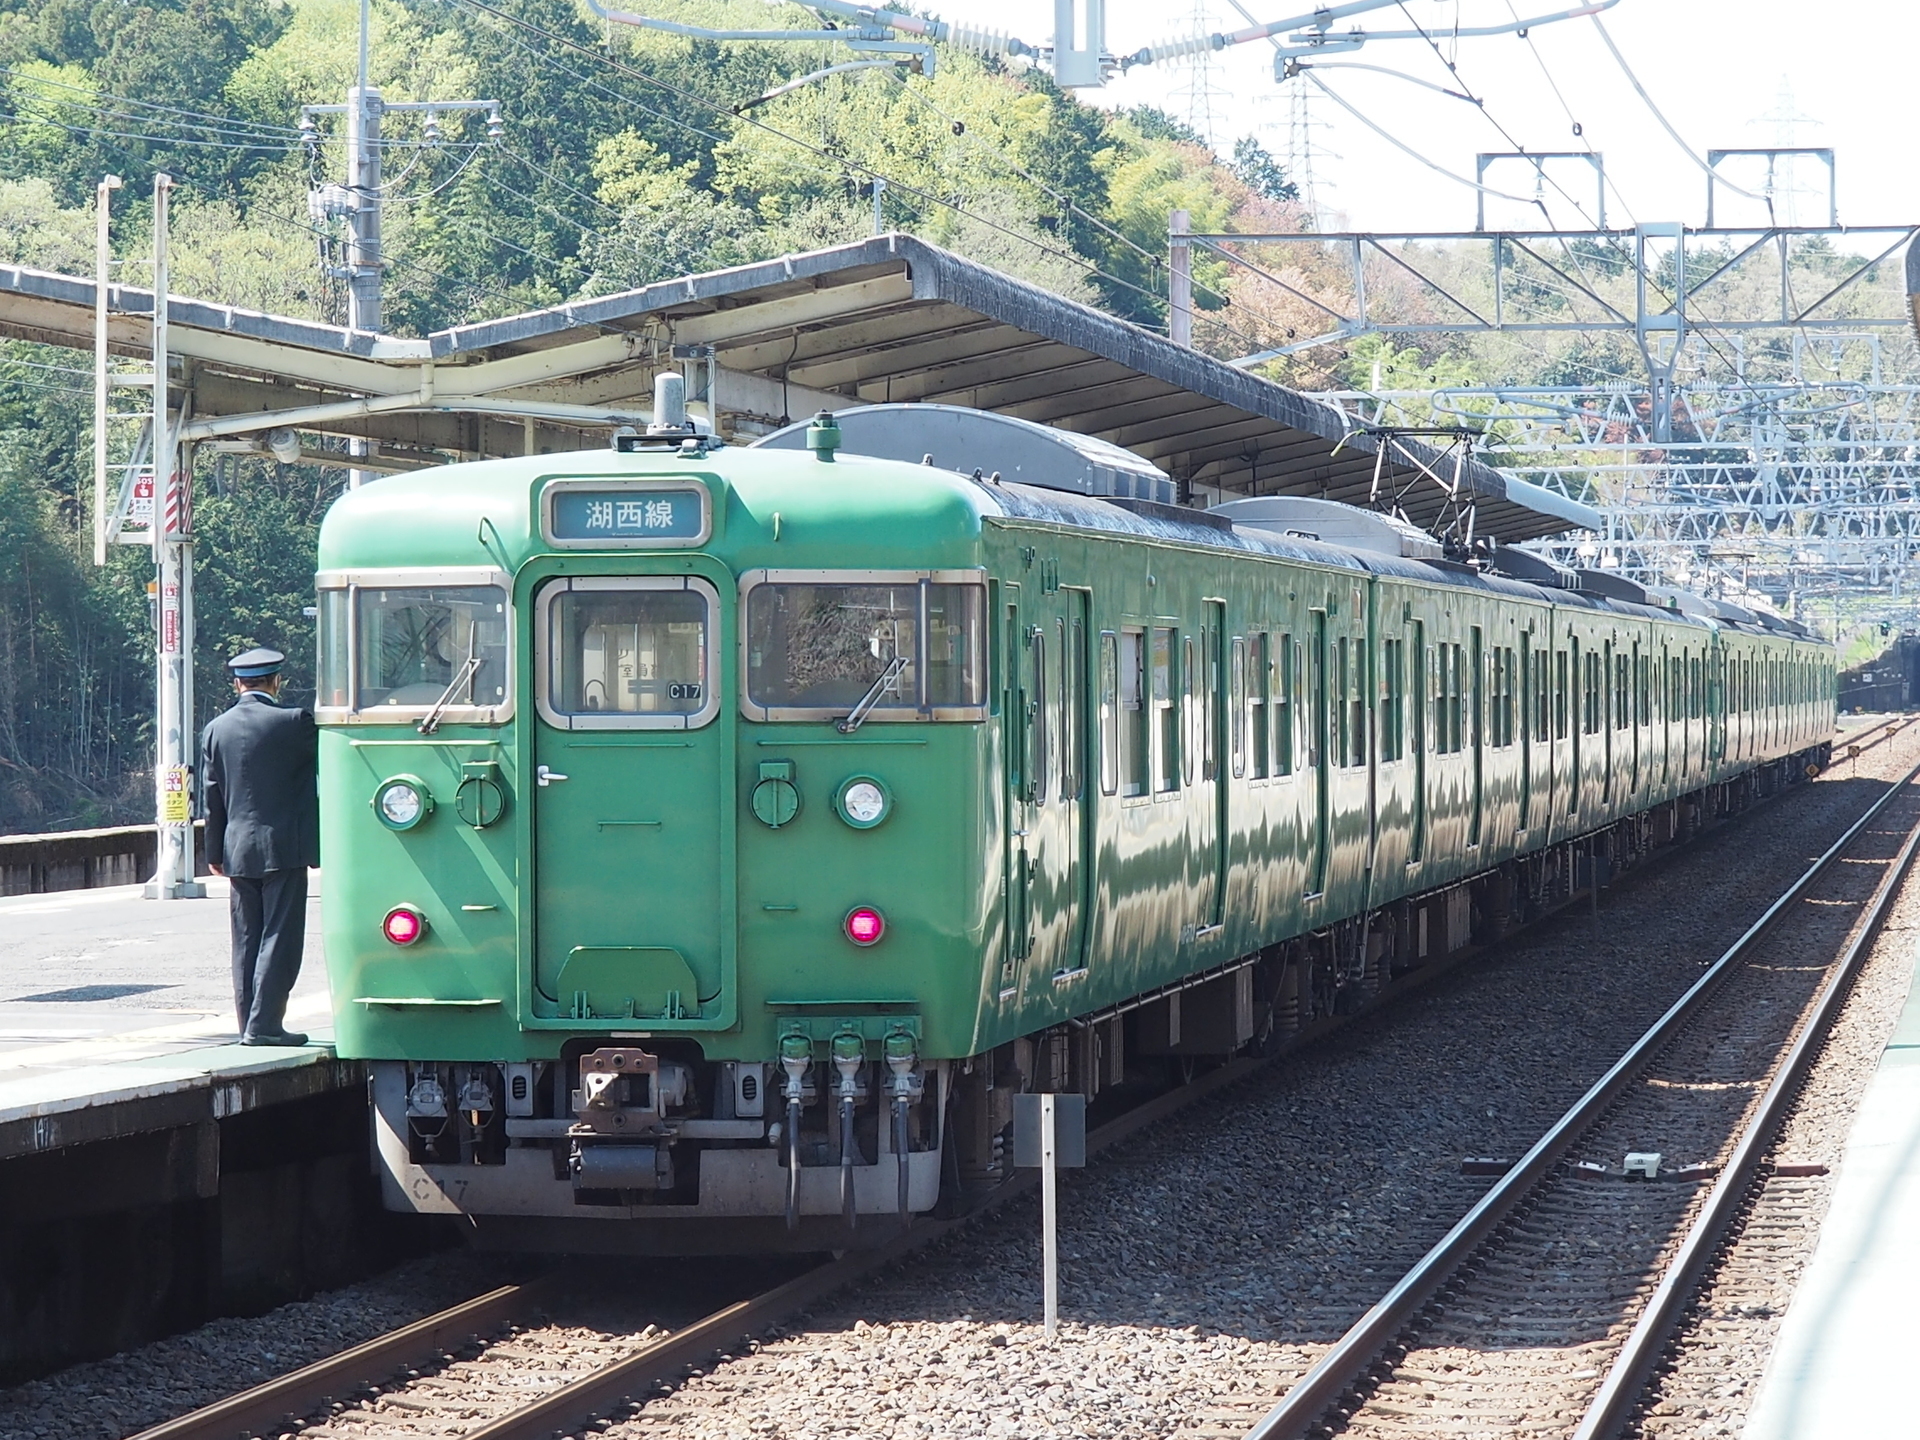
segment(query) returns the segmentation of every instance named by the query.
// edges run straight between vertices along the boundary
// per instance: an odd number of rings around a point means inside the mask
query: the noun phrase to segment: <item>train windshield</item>
[[[549,674],[546,703],[557,715],[694,715],[707,707],[708,601],[699,591],[630,590],[562,593],[550,604]]]
[[[774,719],[847,714],[877,690],[870,703],[872,718],[905,718],[978,708],[985,702],[984,591],[981,585],[904,581],[896,583],[763,583],[750,590],[746,608],[747,700]]]
[[[385,708],[426,709],[444,701],[456,708],[505,706],[508,692],[506,591],[495,585],[450,587],[354,588],[354,708],[364,711]],[[348,647],[331,634],[322,637],[321,695],[338,694],[340,677],[325,672],[343,668]],[[321,606],[322,622],[346,608],[337,602]]]

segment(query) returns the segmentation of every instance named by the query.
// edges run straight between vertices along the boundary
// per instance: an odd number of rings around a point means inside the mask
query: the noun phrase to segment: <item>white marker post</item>
[[[1078,1094],[1017,1094],[1014,1107],[1014,1164],[1020,1168],[1038,1168],[1041,1172],[1043,1224],[1043,1262],[1044,1330],[1049,1341],[1058,1335],[1057,1171],[1061,1168],[1083,1168],[1086,1163],[1086,1098]]]
[[[1055,1094],[1047,1093],[1040,1096],[1041,1177],[1043,1221],[1043,1255],[1044,1333],[1050,1341],[1057,1336],[1058,1318],[1057,1191],[1057,1111]]]

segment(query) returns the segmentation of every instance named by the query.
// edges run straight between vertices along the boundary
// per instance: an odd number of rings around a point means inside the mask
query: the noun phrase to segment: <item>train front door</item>
[[[578,1021],[717,1020],[727,1002],[723,992],[733,957],[733,868],[726,853],[734,807],[733,725],[720,723],[719,662],[732,623],[713,582],[683,575],[562,578],[550,581],[536,594],[534,626],[534,772],[532,785],[534,986],[539,1009]]]

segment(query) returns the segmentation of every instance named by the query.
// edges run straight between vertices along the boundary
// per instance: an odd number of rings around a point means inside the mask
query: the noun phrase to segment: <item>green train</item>
[[[906,1216],[1005,1177],[1013,1095],[1030,1089],[1086,1094],[1249,1049],[1269,1051],[1376,997],[1396,979],[1564,901],[1586,882],[1824,764],[1834,726],[1832,650],[1790,622],[1500,550],[1461,560],[1397,519],[1318,501],[1264,497],[1201,510],[1175,504],[1168,479],[1118,447],[1002,418],[928,406],[872,406],[733,448],[669,421],[600,451],[492,460],[389,478],[344,496],[325,518],[318,576],[325,945],[341,1055],[371,1062],[377,1158],[390,1207],[469,1216],[479,1244],[693,1253],[877,1244]]]

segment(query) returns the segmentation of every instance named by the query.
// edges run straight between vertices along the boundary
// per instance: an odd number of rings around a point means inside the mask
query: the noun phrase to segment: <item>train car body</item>
[[[336,503],[322,529],[320,698],[326,949],[341,1055],[372,1061],[378,1158],[391,1207],[469,1215],[490,1243],[675,1251],[843,1247],[890,1234],[882,1219],[1000,1177],[1013,1092],[1036,1088],[1097,1093],[1135,1067],[1276,1044],[1370,998],[1389,980],[1566,897],[1587,867],[1618,864],[1820,761],[1833,726],[1831,651],[1788,627],[1694,600],[1659,603],[1550,588],[1459,564],[1332,544],[1232,507],[1202,513],[1119,493],[1081,494],[883,459],[689,442],[468,464],[379,481]]]

